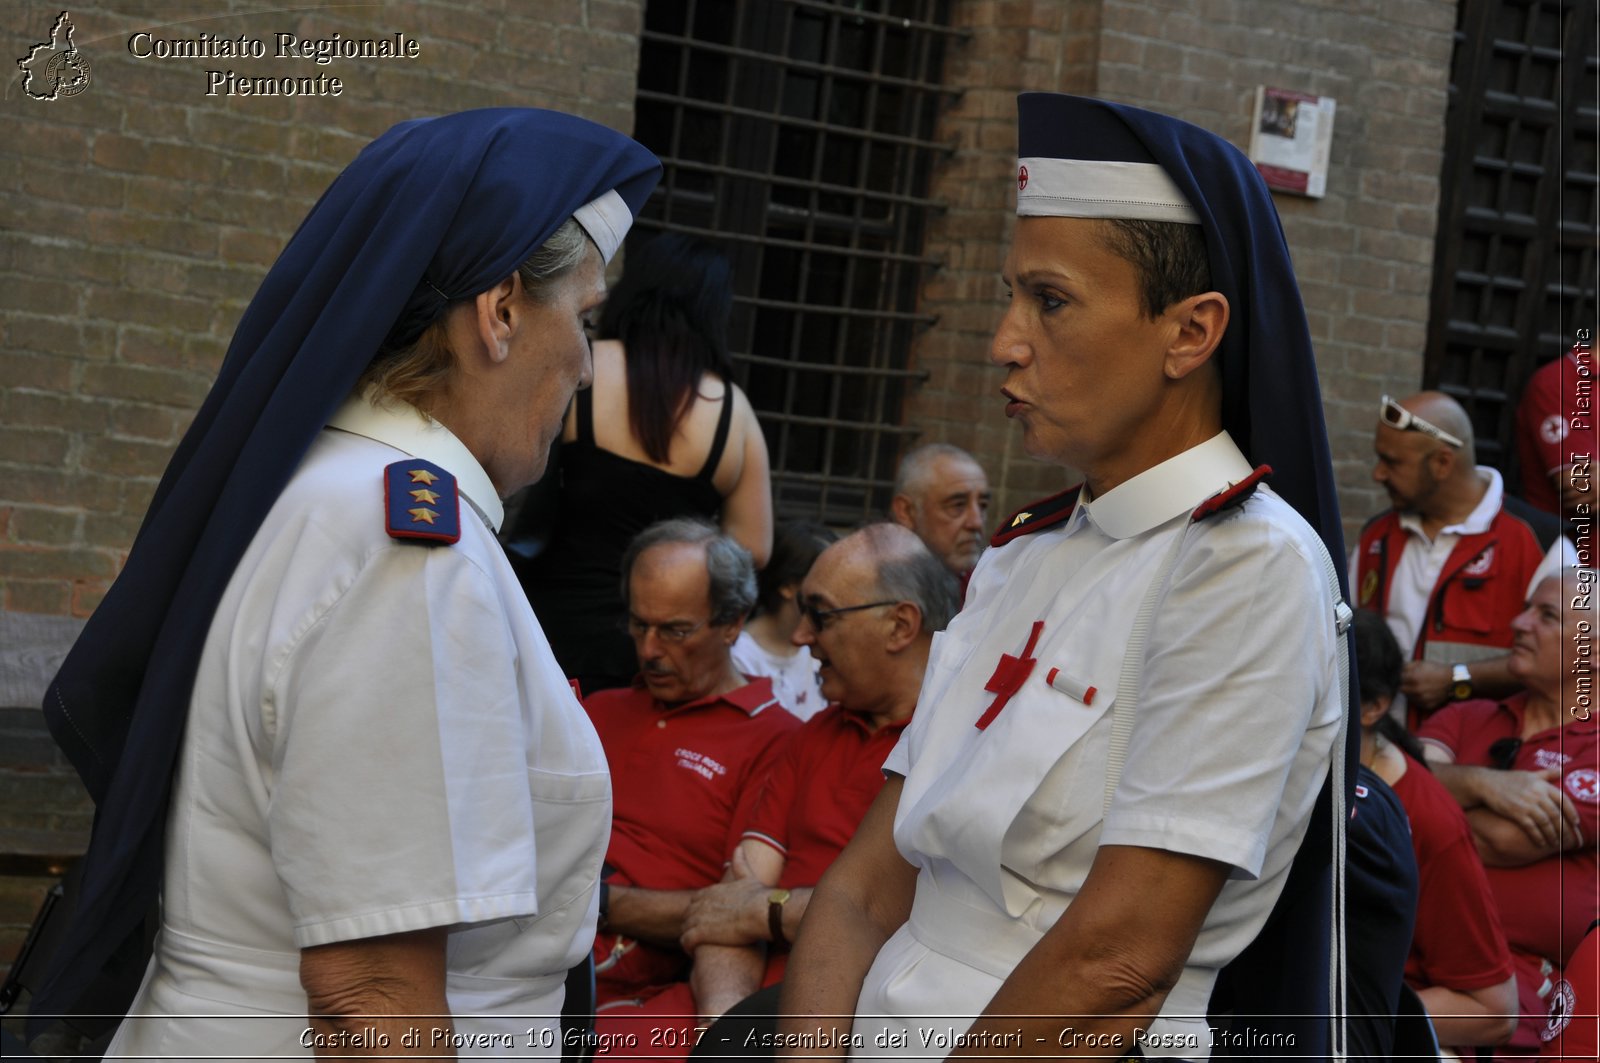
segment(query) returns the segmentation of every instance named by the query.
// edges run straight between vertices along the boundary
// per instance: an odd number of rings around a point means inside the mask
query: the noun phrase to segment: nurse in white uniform
[[[656,177],[656,160],[627,138],[566,114],[500,108],[403,123],[369,146],[314,208],[245,315],[218,383],[169,471],[128,570],[146,580],[161,546],[187,536],[174,603],[163,613],[113,592],[107,603],[126,622],[200,629],[178,726],[138,702],[125,750],[171,750],[177,767],[165,819],[160,931],[141,988],[106,1058],[304,1057],[349,1054],[550,1057],[559,1055],[564,974],[592,948],[598,877],[610,826],[610,783],[600,743],[559,668],[496,539],[504,496],[539,477],[573,391],[591,382],[588,319],[604,298],[604,269]],[[92,626],[57,682],[69,694],[93,662],[123,652],[114,632]],[[131,834],[97,833],[88,860],[114,867]],[[209,602],[182,603],[198,572],[215,582]],[[145,686],[170,680],[158,655]],[[132,766],[107,784],[112,801]]]
[[[1017,228],[1001,275],[1010,295],[990,356],[1005,372],[1002,395],[1030,456],[1081,471],[1083,486],[1021,510],[995,537],[972,576],[964,608],[934,645],[915,718],[884,766],[889,781],[850,846],[819,885],[795,949],[783,997],[782,1050],[792,1055],[1208,1057],[1217,976],[1261,934],[1305,838],[1347,710],[1342,680],[1338,525],[1306,326],[1270,201],[1248,161],[1212,135],[1162,116],[1071,97],[1028,93],[1022,100]],[[1312,987],[1326,969],[1331,934],[1326,922],[1284,923]],[[1272,1034],[1285,1054],[1320,1053],[1323,1023]],[[1247,400],[1258,388],[1285,407],[1281,415]],[[1326,1013],[1326,996],[1284,1010]],[[1226,1036],[1265,1037],[1243,1022]],[[1267,1005],[1237,995],[1243,1011]]]

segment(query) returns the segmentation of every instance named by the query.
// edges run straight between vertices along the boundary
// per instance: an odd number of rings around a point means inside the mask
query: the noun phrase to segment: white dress
[[[1336,673],[1335,611],[1316,534],[1284,501],[1262,486],[1241,505],[1194,524],[1188,514],[1203,500],[1249,474],[1249,466],[1225,432],[1079,507],[1065,522],[983,553],[961,612],[934,643],[916,714],[884,767],[906,777],[893,830],[899,852],[919,869],[911,918],[880,950],[856,1006],[855,1053],[943,1057],[1022,957],[1073,901],[1101,844],[1133,845],[1203,856],[1234,867],[1178,981],[1148,1033],[1170,1047],[1145,1054],[1208,1057],[1210,1041],[1204,1017],[1216,973],[1253,939],[1273,906],[1307,825],[1344,709]],[[1149,630],[1126,763],[1108,811],[1104,806],[1108,741],[1130,632],[1143,598],[1179,534],[1186,538]],[[984,730],[974,726],[997,697],[985,689],[1003,653],[1021,658],[1036,620],[1042,621],[1032,673]]]
[[[557,1056],[564,974],[592,947],[598,875],[611,823],[609,776],[598,739],[560,670],[494,535],[501,509],[488,478],[455,436],[411,410],[383,411],[356,397],[318,437],[233,573],[211,626],[195,683],[167,829],[162,928],[145,981],[106,1058],[310,1057],[313,1052],[297,965],[305,947],[447,925],[447,995],[457,1037],[481,1046],[462,1055]],[[393,539],[385,532],[384,467],[410,456],[425,458],[456,475],[461,489],[459,543],[433,546]],[[426,1046],[434,1023],[415,1021]]]
[[[800,646],[794,655],[783,657],[770,653],[746,630],[740,633],[731,650],[731,657],[735,668],[748,678],[768,677],[772,680],[773,692],[783,707],[803,722],[820,712],[827,705],[820,692],[819,672],[820,664],[811,654],[808,647]]]

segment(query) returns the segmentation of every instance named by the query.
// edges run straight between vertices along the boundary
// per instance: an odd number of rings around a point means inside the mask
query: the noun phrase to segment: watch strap
[[[789,943],[783,932],[783,917],[784,907],[790,896],[790,891],[786,889],[775,889],[768,894],[768,922],[770,939],[772,943],[786,948]]]

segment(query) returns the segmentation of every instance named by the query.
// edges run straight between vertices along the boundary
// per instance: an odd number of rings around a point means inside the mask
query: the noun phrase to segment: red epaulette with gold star
[[[1257,467],[1245,478],[1205,500],[1191,513],[1191,522],[1198,522],[1225,510],[1241,505],[1272,472],[1271,467],[1263,464]]]
[[[388,535],[398,539],[454,544],[460,537],[460,500],[455,477],[433,463],[420,459],[409,459],[388,465],[385,470],[385,503]]]
[[[1079,496],[1081,484],[1058,494],[1031,504],[1014,513],[992,536],[990,545],[994,547],[1002,546],[1019,537],[1060,524],[1072,514]]]

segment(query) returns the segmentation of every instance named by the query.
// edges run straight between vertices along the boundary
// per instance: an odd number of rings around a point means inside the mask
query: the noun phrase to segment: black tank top
[[[620,560],[632,538],[654,522],[674,517],[697,516],[715,520],[723,501],[712,481],[728,440],[733,406],[731,383],[727,387],[710,452],[697,475],[685,478],[600,448],[594,440],[592,391],[580,391],[575,397],[576,440],[561,447],[559,459],[559,509],[549,545],[534,560],[516,566],[525,590],[564,673],[583,681],[585,692],[606,685],[624,685],[638,669],[632,641],[621,628],[625,619],[621,587]]]

